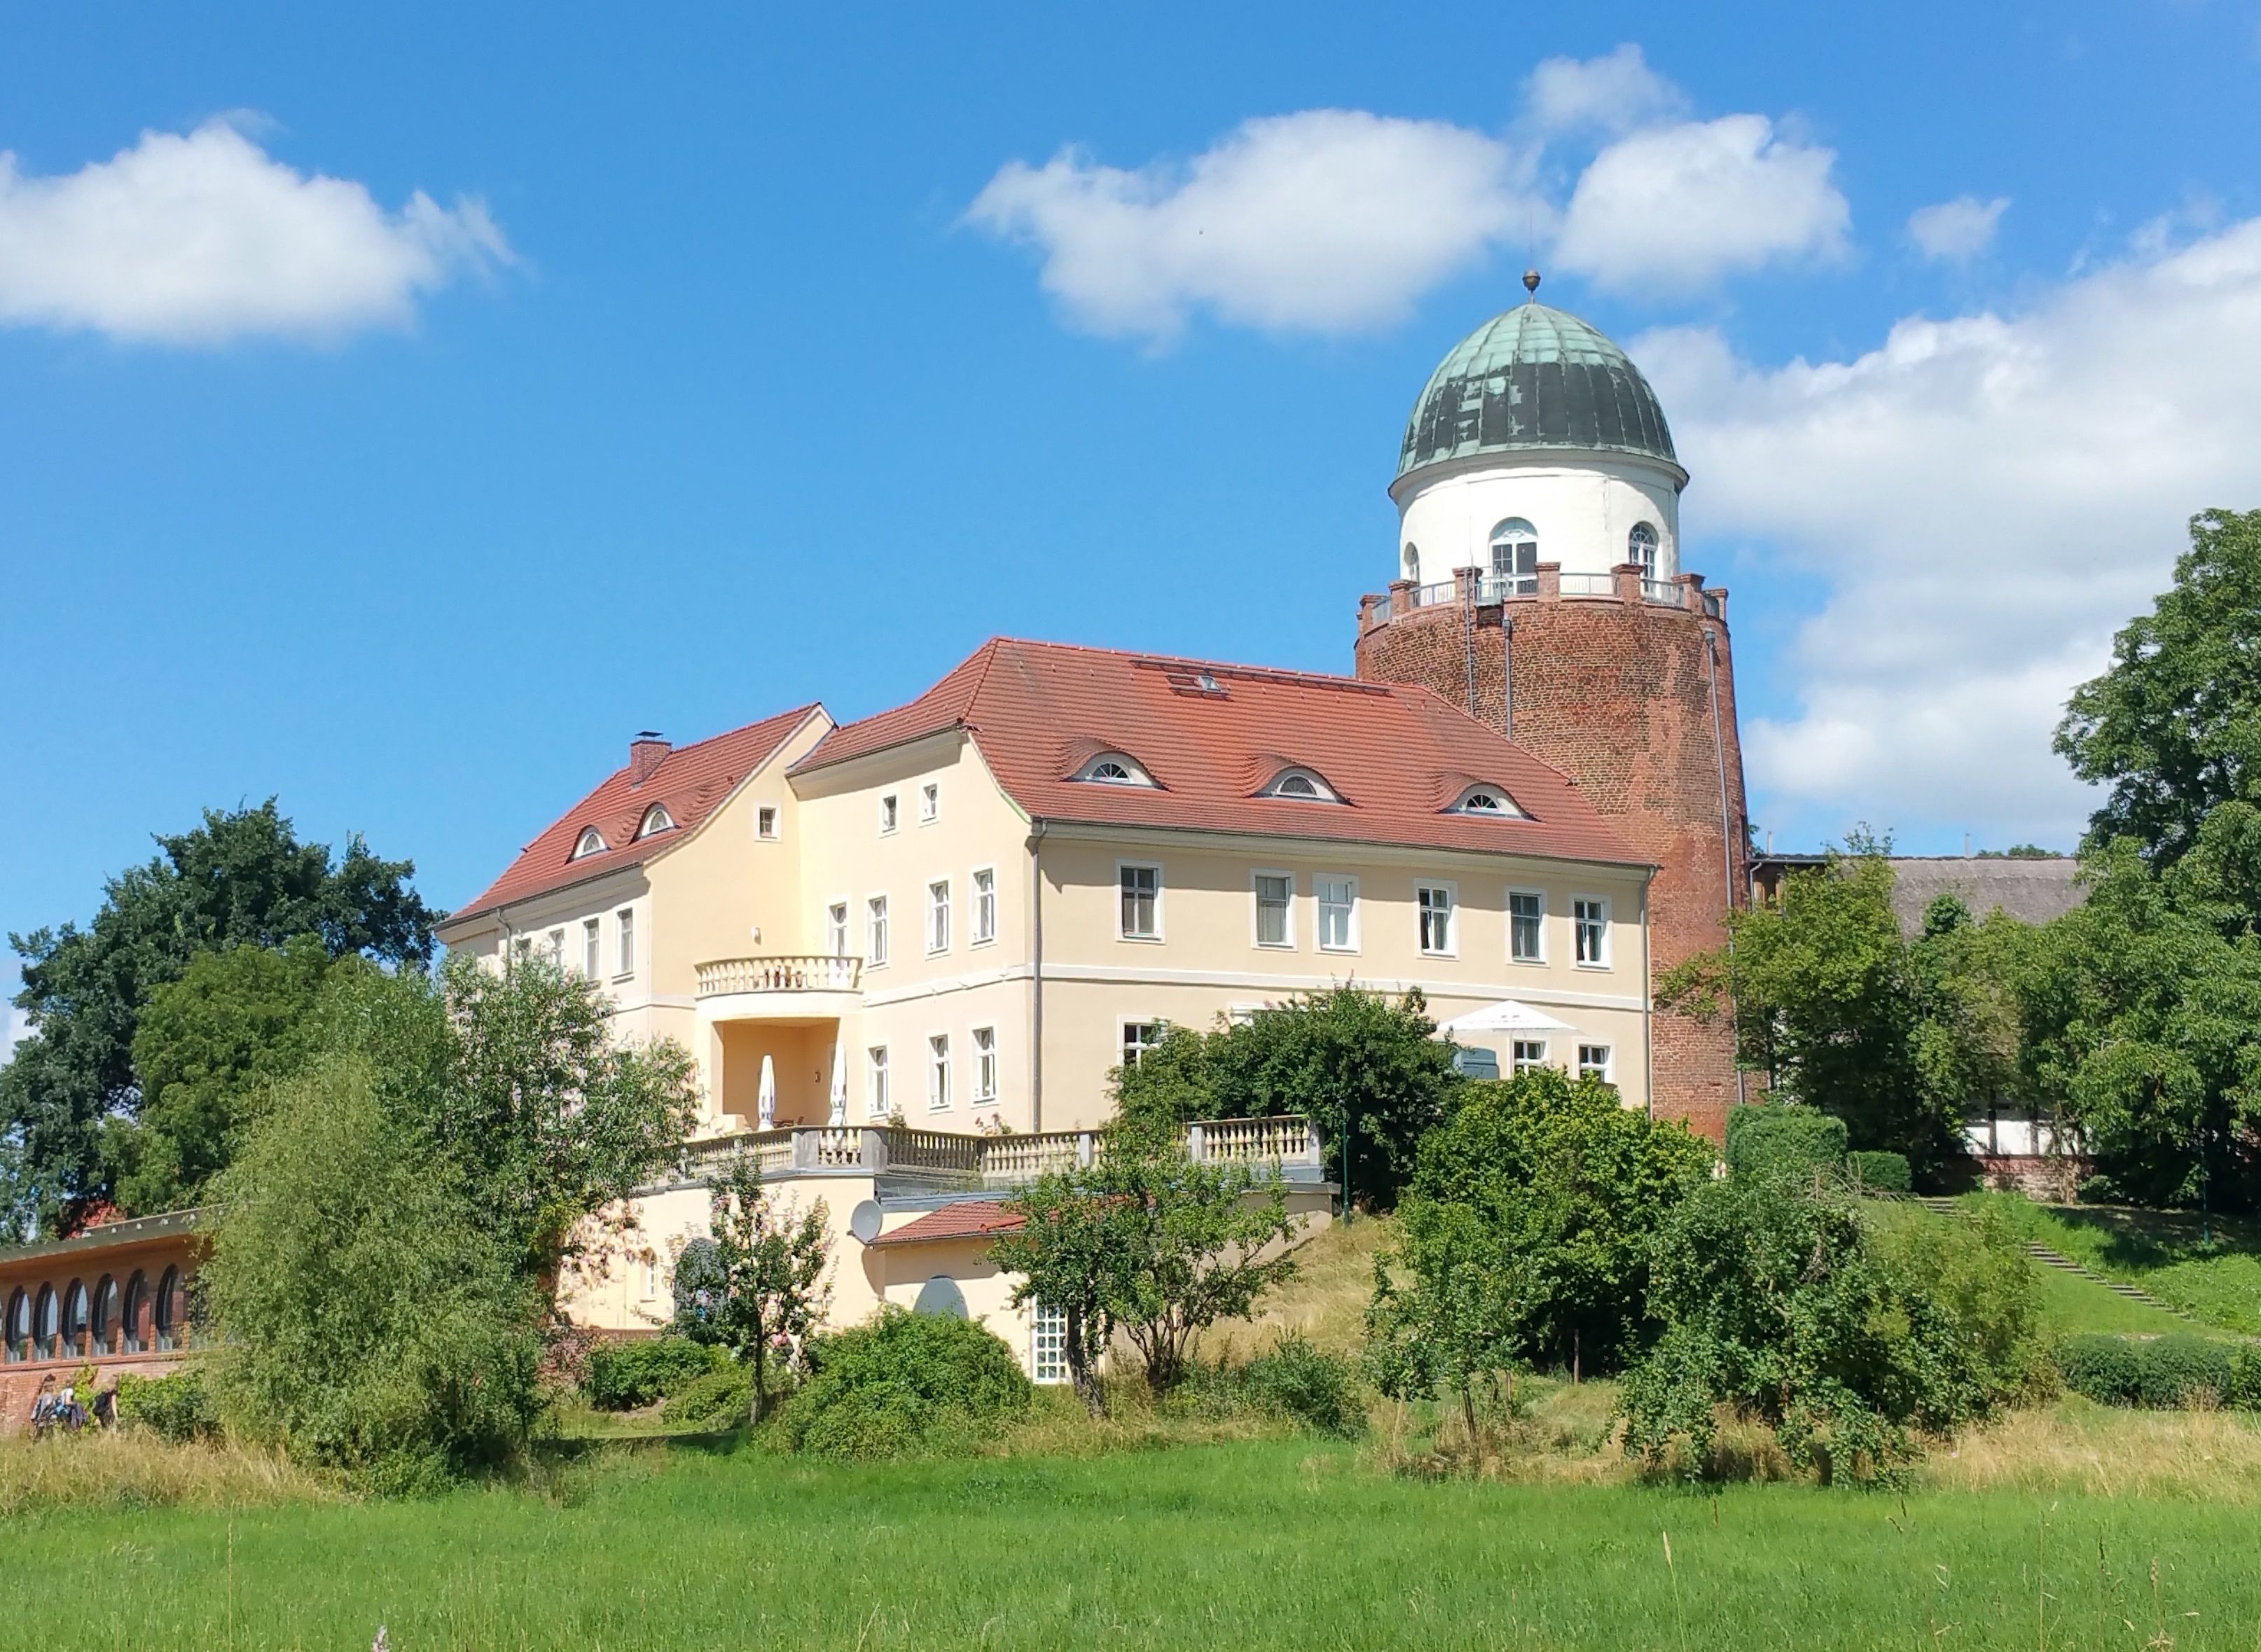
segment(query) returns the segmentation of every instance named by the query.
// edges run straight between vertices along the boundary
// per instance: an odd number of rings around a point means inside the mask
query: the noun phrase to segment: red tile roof
[[[811,704],[670,752],[639,785],[624,765],[530,842],[505,872],[479,896],[449,916],[451,923],[613,871],[645,863],[690,837],[745,778],[770,760],[820,706]],[[635,830],[653,804],[664,805],[676,828],[639,840]],[[574,860],[572,851],[586,827],[597,826],[608,847]]]
[[[910,704],[833,730],[792,771],[802,775],[956,726],[965,730],[1009,797],[1030,817],[1061,822],[1178,828],[1642,864],[1564,775],[1423,687],[1000,638],[987,643]],[[1158,783],[1153,789],[1080,782],[1072,777],[1094,756],[1109,749],[1131,756]],[[1346,801],[1337,805],[1257,795],[1288,766],[1316,771]],[[1444,812],[1476,781],[1504,788],[1530,819],[1491,818]]]
[[[1008,1211],[1001,1201],[985,1200],[960,1200],[923,1215],[868,1242],[871,1248],[987,1236],[1016,1230],[1024,1225],[1023,1217]]]

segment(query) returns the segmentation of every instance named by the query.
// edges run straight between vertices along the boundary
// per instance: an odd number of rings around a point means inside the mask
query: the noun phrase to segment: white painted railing
[[[859,986],[861,958],[823,955],[780,955],[714,961],[696,965],[696,991],[700,998],[744,993],[786,991],[854,991]]]
[[[1685,606],[1684,587],[1676,581],[1644,577],[1642,581],[1642,594],[1647,602],[1662,605]]]
[[[1613,597],[1615,593],[1614,576],[1609,573],[1565,572],[1560,576],[1560,592],[1564,597]]]
[[[1320,1146],[1317,1130],[1303,1116],[1278,1117],[1201,1121],[1188,1126],[1188,1145],[1195,1159],[1211,1162],[1319,1163]]]

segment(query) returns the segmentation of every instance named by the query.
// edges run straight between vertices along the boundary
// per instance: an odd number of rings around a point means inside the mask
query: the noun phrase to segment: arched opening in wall
[[[146,1276],[137,1269],[131,1277],[125,1291],[120,1326],[123,1353],[133,1354],[143,1351],[147,1331],[148,1304],[147,1299],[148,1290]]]
[[[59,1299],[51,1284],[40,1287],[33,1314],[33,1356],[35,1360],[50,1360],[57,1357],[60,1313]]]
[[[65,1293],[62,1319],[63,1350],[68,1356],[83,1357],[87,1351],[86,1341],[89,1329],[89,1296],[83,1281],[72,1280]]]
[[[113,1276],[104,1275],[99,1279],[93,1294],[91,1328],[94,1350],[105,1354],[114,1351],[114,1340],[117,1326],[118,1288]]]
[[[183,1317],[178,1299],[182,1291],[180,1270],[176,1266],[166,1269],[160,1281],[154,1304],[153,1347],[156,1352],[170,1351],[176,1347]]]
[[[1419,557],[1417,546],[1409,541],[1403,546],[1402,561],[1403,579],[1418,583],[1419,576]]]
[[[24,1289],[18,1288],[12,1294],[8,1303],[5,1323],[4,1357],[7,1363],[25,1362],[29,1357],[31,1330],[31,1298]]]
[[[1539,546],[1535,527],[1526,519],[1513,517],[1497,524],[1489,535],[1490,583],[1493,588],[1486,596],[1497,597],[1537,595]]]
[[[1654,581],[1662,577],[1659,563],[1659,538],[1656,529],[1646,521],[1634,526],[1628,535],[1627,561],[1640,564],[1644,580]]]

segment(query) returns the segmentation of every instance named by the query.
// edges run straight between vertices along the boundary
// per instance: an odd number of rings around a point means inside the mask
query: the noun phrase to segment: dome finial
[[[1522,282],[1531,297],[1530,302],[1535,302],[1535,295],[1541,281],[1540,272],[1534,267],[1527,268],[1523,276]]]

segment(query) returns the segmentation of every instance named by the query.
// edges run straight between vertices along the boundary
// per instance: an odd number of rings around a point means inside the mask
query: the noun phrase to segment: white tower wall
[[[1657,578],[1670,578],[1681,571],[1677,556],[1677,499],[1686,476],[1676,467],[1633,455],[1540,450],[1525,454],[1494,452],[1425,467],[1400,478],[1390,491],[1401,509],[1397,575],[1427,585],[1448,582],[1458,567],[1489,567],[1491,530],[1503,520],[1521,517],[1536,528],[1540,561],[1560,563],[1564,573],[1603,575],[1628,559],[1629,537],[1636,524],[1647,522],[1659,539]],[[1414,566],[1406,563],[1407,547],[1415,547]]]

